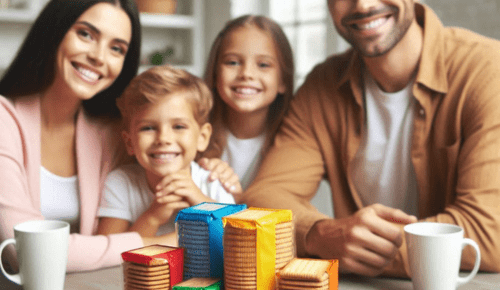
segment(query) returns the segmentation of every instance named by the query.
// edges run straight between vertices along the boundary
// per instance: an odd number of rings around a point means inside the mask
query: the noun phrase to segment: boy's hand
[[[235,194],[242,194],[243,191],[238,176],[230,166],[225,162],[218,158],[201,158],[198,162],[202,168],[211,172],[209,177],[209,181],[213,181],[218,179],[224,188],[228,193]]]
[[[164,178],[161,183],[165,185],[161,191],[156,194],[157,198],[156,201],[159,203],[169,203],[178,198],[181,198],[185,201],[191,206],[196,205],[203,202],[213,202],[213,200],[203,194],[196,184],[194,182],[189,172],[186,173],[182,172],[176,172],[178,173],[171,174]]]
[[[169,221],[174,214],[176,212],[182,209],[189,207],[190,205],[183,197],[176,195],[170,195],[167,203],[160,203],[157,199],[153,201],[146,212],[153,220],[154,218],[154,223],[158,226],[162,225]]]

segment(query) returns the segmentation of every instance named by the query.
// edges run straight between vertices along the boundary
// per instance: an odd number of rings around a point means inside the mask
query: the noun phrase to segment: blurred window
[[[305,77],[317,63],[321,62],[327,57],[327,24],[330,20],[326,0],[269,0],[269,16],[281,25],[290,42],[293,50],[296,69],[296,74],[295,79],[297,89],[303,81]]]

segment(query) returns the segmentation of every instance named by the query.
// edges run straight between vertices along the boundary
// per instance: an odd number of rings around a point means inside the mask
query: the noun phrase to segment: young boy
[[[136,231],[143,237],[170,234],[169,240],[173,246],[177,243],[175,234],[174,221],[178,210],[207,201],[215,201],[225,203],[234,203],[234,197],[226,192],[219,181],[208,182],[209,171],[203,169],[194,161],[199,153],[204,151],[208,146],[212,130],[208,117],[213,103],[212,94],[202,80],[184,71],[167,66],[157,66],[146,71],[134,78],[117,102],[122,115],[125,128],[122,134],[128,153],[135,156],[137,163],[123,166],[111,172],[105,183],[101,205],[98,214],[100,218],[98,230],[98,234],[106,234],[130,231]],[[154,194],[156,185],[166,177],[169,183],[165,189],[170,193],[159,202]]]

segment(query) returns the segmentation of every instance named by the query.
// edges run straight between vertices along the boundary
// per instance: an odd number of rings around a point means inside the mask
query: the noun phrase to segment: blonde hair
[[[220,96],[217,90],[216,80],[217,64],[223,41],[228,34],[238,28],[243,27],[255,27],[268,34],[274,40],[282,81],[285,87],[285,92],[278,95],[269,108],[267,119],[268,124],[266,134],[266,139],[262,152],[265,153],[271,145],[283,118],[289,107],[290,102],[293,96],[294,78],[294,66],[292,49],[286,36],[280,26],[275,22],[267,17],[261,16],[245,15],[228,22],[219,34],[212,45],[207,64],[204,77],[206,83],[213,93],[214,99],[214,106],[210,116],[210,121],[213,127],[213,132],[209,147],[204,153],[204,157],[220,157],[227,143],[226,129],[228,120],[225,114],[227,106]]]
[[[155,104],[163,98],[170,96],[175,93],[181,93],[192,105],[194,117],[200,126],[208,122],[209,114],[213,104],[213,98],[211,92],[203,80],[183,70],[167,66],[156,66],[145,71],[133,79],[122,94],[117,100],[117,105],[123,118],[123,123],[126,129],[130,124],[130,120],[138,109],[147,104]]]

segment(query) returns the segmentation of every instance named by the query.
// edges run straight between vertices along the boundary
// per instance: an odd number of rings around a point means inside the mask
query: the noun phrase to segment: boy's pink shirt
[[[70,234],[67,271],[84,271],[117,265],[121,263],[121,253],[125,251],[143,246],[142,240],[137,233],[127,233],[105,236],[93,236],[96,232],[98,220],[96,216],[104,180],[107,174],[111,170],[116,149],[113,145],[117,140],[111,134],[113,130],[89,119],[81,110],[77,117],[76,141],[77,164],[81,209],[80,234]],[[40,169],[41,165],[40,140],[40,97],[23,98],[15,101],[14,105],[4,97],[0,96],[0,179],[0,241],[14,237],[13,226],[24,221],[44,219],[40,210]]]

